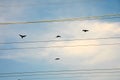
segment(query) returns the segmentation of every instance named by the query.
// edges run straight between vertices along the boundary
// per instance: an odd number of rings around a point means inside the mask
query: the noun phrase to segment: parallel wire
[[[6,5],[7,4],[3,5],[5,4],[0,4],[0,7],[20,7],[33,6],[31,7],[35,6],[48,5],[58,5],[71,4],[78,4],[82,2],[88,2],[89,0],[85,0],[87,1],[83,0],[84,1],[81,0],[77,1],[68,1],[64,2],[66,1],[62,2],[64,1],[60,2],[40,2],[34,3],[30,4],[32,3],[27,4],[23,3],[25,4],[12,4]],[[96,1],[102,1],[100,0],[90,0],[93,1],[95,2]]]
[[[84,75],[81,75],[77,76],[70,76],[62,77],[64,76],[60,77],[46,77],[34,78],[21,78],[21,80],[29,80],[42,79],[55,79],[66,78],[64,79],[69,78],[71,79],[72,78],[83,78],[88,77],[86,78],[91,77],[109,77],[107,76],[112,77],[119,77],[120,75],[92,75],[90,76],[86,75],[88,76]]]
[[[92,38],[80,39],[73,39],[61,40],[52,40],[40,41],[31,41],[19,42],[6,42],[4,43],[0,42],[0,44],[21,44],[30,43],[34,43],[47,42],[59,42],[66,41],[64,42],[71,41],[79,41],[83,40],[81,41],[86,40],[96,40],[109,39],[120,39],[120,37],[105,37],[103,38]]]
[[[101,46],[114,45],[120,45],[120,43],[111,43],[107,44],[92,44],[82,45],[78,45],[66,46],[53,46],[41,47],[30,47],[18,48],[6,48],[0,49],[1,50],[12,50],[25,49],[33,49],[46,48],[67,48],[74,47],[78,47],[83,46],[81,47],[92,46]]]
[[[120,68],[111,68],[109,69],[87,69],[73,70],[65,70],[51,71],[42,71],[28,72],[18,72],[4,73],[0,73],[0,78],[7,77],[16,77],[31,76],[39,76],[40,75],[44,76],[51,75],[49,76],[56,75],[72,75],[85,74],[89,75],[93,74],[91,75],[96,74],[102,74],[103,75],[107,73],[108,74],[114,74],[112,73],[116,74],[120,73]]]
[[[60,19],[46,20],[33,21],[29,21],[17,22],[0,22],[0,25],[4,25],[13,24],[25,24],[38,23],[45,23],[58,22],[72,21],[80,21],[89,20],[102,19],[109,19],[116,18],[120,18],[120,14],[106,14],[108,15],[96,16],[90,16],[86,17],[74,18],[70,18]]]
[[[40,74],[26,74],[12,75],[4,75],[0,76],[1,77],[14,77],[27,76],[41,76],[39,75],[44,76],[51,75],[49,76],[54,75],[74,75],[78,74],[76,75],[81,74],[85,74],[89,75],[94,74],[107,74],[105,73],[110,74],[116,74],[120,73],[120,71],[110,71],[104,72],[106,71],[102,72],[75,72],[69,73],[71,72],[67,73],[69,72],[65,73],[66,72],[62,73],[64,72],[60,73],[46,73],[42,74],[44,73]]]
[[[87,72],[92,71],[112,71],[116,70],[114,71],[120,70],[120,68],[105,68],[101,69],[78,69],[72,70],[74,69],[70,70],[58,70],[44,71],[40,71],[26,72],[14,72],[4,73],[0,73],[0,75],[13,74],[25,74],[28,73],[26,74],[31,73],[52,73],[65,72],[74,72],[85,71],[89,71]]]

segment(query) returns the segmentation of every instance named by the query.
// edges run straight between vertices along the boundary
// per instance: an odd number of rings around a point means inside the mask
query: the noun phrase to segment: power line
[[[84,71],[88,71],[86,72],[93,71],[116,71],[120,70],[120,68],[103,68],[101,69],[77,69],[73,70],[75,69],[63,70],[58,70],[44,71],[40,71],[26,72],[12,72],[4,73],[0,73],[0,75],[4,75],[13,74],[25,74],[28,73],[26,74],[31,73],[53,73],[66,72],[77,72],[82,71],[80,72]]]
[[[33,49],[46,48],[67,48],[74,47],[78,47],[82,46],[80,47],[93,46],[101,46],[114,45],[120,45],[120,43],[113,43],[109,44],[92,44],[82,45],[78,45],[66,46],[53,46],[41,47],[30,47],[18,48],[8,48],[4,49],[6,48],[0,49],[1,50],[12,50],[25,49]]]
[[[88,77],[86,78],[91,77],[119,77],[120,75],[110,75],[106,74],[108,75],[90,75],[92,76],[84,75],[74,76],[70,76],[62,77],[64,76],[60,77],[59,76],[57,77],[46,77],[34,78],[21,78],[21,80],[29,80],[42,79],[54,79],[67,78],[71,78],[69,79],[74,78],[84,78]]]
[[[48,5],[58,5],[69,4],[73,4],[71,5],[76,4],[78,4],[82,2],[83,2],[87,3],[86,2],[90,3],[88,2],[89,0],[84,1],[86,0],[81,0],[79,1],[66,1],[62,2],[64,1],[60,2],[54,2],[56,1],[52,2],[40,2],[29,4],[31,3],[27,4],[19,4],[21,3],[15,4],[11,4],[5,5],[7,4],[3,5],[5,4],[0,4],[0,7],[20,7],[33,6],[31,7],[35,6]],[[91,0],[95,2],[96,1],[102,1],[100,0]]]
[[[94,74],[107,74],[105,73],[109,74],[113,74],[120,73],[120,71],[106,71],[108,72],[102,71],[104,72],[68,72],[64,73],[66,72],[62,73],[64,72],[60,73],[49,73],[35,74],[26,74],[12,75],[1,75],[0,77],[14,77],[27,76],[36,76],[43,75],[41,76],[52,75],[74,75],[78,74],[76,75],[81,74],[85,74],[89,75]]]
[[[83,40],[81,41],[86,40],[96,40],[109,39],[120,39],[120,37],[105,37],[103,38],[92,38],[80,39],[73,39],[61,40],[52,40],[40,41],[31,41],[19,42],[6,42],[4,43],[0,42],[0,44],[21,44],[30,43],[34,43],[47,42],[59,42],[66,41],[64,42],[71,41],[79,41]]]
[[[89,75],[94,74],[102,74],[103,75],[107,73],[108,74],[109,72],[109,74],[113,73],[111,74],[116,73],[120,73],[120,68],[111,68],[107,69],[85,69],[71,70],[64,70],[50,71],[41,71],[27,72],[18,72],[4,73],[0,73],[0,78],[7,77],[15,77],[28,76],[37,76],[42,75],[42,76],[46,75],[44,76],[51,75],[49,76],[56,75],[74,75],[78,74],[76,75],[81,74],[85,74]]]
[[[108,15],[96,16],[90,16],[86,17],[74,18],[70,18],[60,19],[46,20],[33,21],[29,21],[17,22],[1,22],[0,25],[4,25],[13,24],[25,24],[38,23],[47,23],[56,22],[60,22],[73,21],[79,21],[90,20],[103,19],[109,19],[116,18],[120,18],[120,14],[106,14]]]

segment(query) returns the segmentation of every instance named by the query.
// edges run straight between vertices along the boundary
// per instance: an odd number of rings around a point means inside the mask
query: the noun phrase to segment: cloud
[[[107,22],[99,21],[92,20],[94,21],[79,21],[71,22],[55,23],[47,24],[46,26],[47,30],[43,28],[39,28],[39,27],[35,29],[31,28],[31,29],[26,28],[22,29],[18,28],[1,28],[0,39],[1,42],[20,41],[27,41],[27,39],[32,41],[33,40],[49,40],[51,39],[58,40],[60,39],[55,39],[56,34],[57,35],[61,35],[60,41],[61,40],[68,39],[96,38],[103,37],[109,37],[119,36],[120,29],[119,27],[120,23],[118,22]],[[68,67],[76,67],[80,65],[81,66],[88,66],[86,65],[94,66],[109,62],[109,65],[112,60],[113,64],[117,58],[118,59],[119,54],[116,53],[120,53],[118,51],[118,46],[101,46],[103,47],[89,46],[84,47],[82,46],[77,46],[79,47],[63,48],[47,48],[43,49],[23,50],[3,51],[1,51],[0,59],[7,59],[14,60],[31,63],[32,60],[34,62],[39,61],[46,60],[46,62],[50,63],[53,65],[55,65],[54,61],[53,61],[55,57],[60,57],[62,61],[58,62],[61,64]],[[46,43],[32,44],[14,44],[6,46],[9,47],[30,47],[49,46],[68,46],[81,45],[98,44],[111,43],[115,43],[120,42],[117,40],[83,40],[83,41],[59,42]],[[26,8],[25,5],[24,7],[20,7],[16,9],[17,8],[13,7],[2,8],[0,12],[1,12],[1,17],[0,21],[2,22],[10,20],[14,20],[19,17],[22,16]],[[27,34],[27,38],[23,40],[19,40],[20,38],[14,36],[18,36],[18,33],[23,33]],[[86,33],[82,32],[82,29],[87,29],[90,31]],[[18,4],[18,3],[13,1],[12,3],[11,1],[11,6],[14,4]],[[2,48],[7,45],[2,45],[4,44],[0,45],[1,49]],[[9,35],[9,34],[13,36],[12,37],[10,36]],[[3,25],[0,25],[1,26],[3,27]],[[41,31],[44,30],[46,31]],[[30,36],[29,34],[30,32]]]
[[[79,65],[84,66],[90,65],[91,66],[95,66],[109,62],[110,65],[110,63],[115,61],[119,54],[116,53],[119,53],[118,48],[118,46],[97,46],[99,47],[93,46],[88,46],[84,47],[82,46],[78,46],[80,47],[66,48],[53,48],[47,49],[49,48],[44,49],[28,50],[24,50],[10,51],[8,52],[13,54],[2,54],[0,57],[2,59],[11,59],[21,61],[28,61],[28,62],[41,60],[45,60],[50,63],[54,65],[55,64],[53,61],[55,57],[60,57],[62,61],[60,61],[60,64],[71,67],[73,66],[76,67]],[[33,38],[31,39],[41,40],[41,37],[44,40],[48,38],[50,38],[51,34],[53,36],[54,34],[54,39],[57,34],[61,35],[63,37],[59,40],[79,38],[84,38],[109,37],[113,37],[119,35],[120,30],[119,25],[120,23],[118,22],[110,22],[92,21],[85,21],[79,22],[67,22],[62,24],[58,23],[54,23],[48,26],[53,26],[49,28],[49,33],[43,32],[43,35],[39,38],[37,35]],[[19,47],[27,47],[52,46],[67,46],[82,45],[97,44],[112,43],[116,43],[120,41],[116,40],[84,40],[82,41],[60,42],[46,43],[32,44],[27,45],[17,44],[19,45],[14,44],[14,46]],[[87,33],[82,32],[82,29],[88,29],[91,30]],[[14,32],[17,31],[17,30],[12,31]],[[27,34],[27,31],[26,32]],[[22,52],[24,53],[21,53]]]
[[[19,62],[32,64],[33,67],[34,65],[33,64],[42,65],[47,64],[47,66],[51,67],[51,66],[55,68],[56,69],[70,69],[101,68],[105,68],[120,67],[120,62],[119,45],[115,45],[113,46],[80,46],[74,47],[54,48],[48,48],[36,49],[6,50],[0,51],[0,59],[4,59],[11,60]],[[35,41],[50,40],[55,40],[76,39],[97,38],[112,37],[119,36],[120,34],[120,22],[111,22],[96,20],[86,21],[76,21],[72,22],[54,23],[37,24],[17,25],[0,25],[0,42],[13,42],[11,41],[19,42],[30,41],[37,40]],[[27,19],[24,17],[31,17],[34,19],[38,19],[39,17],[37,16],[33,18],[33,16],[37,14],[39,12],[37,11],[36,11],[27,15],[30,12],[26,12],[26,7],[27,7],[26,3],[30,6],[27,1],[19,1],[21,2],[10,1],[8,3],[10,7],[6,7],[0,8],[0,22],[14,21],[18,20],[21,21],[21,19]],[[112,39],[110,40],[87,40],[63,42],[51,42],[47,43],[17,44],[0,44],[0,49],[3,48],[15,48],[34,47],[38,47],[43,46],[41,47],[52,46],[70,46],[81,45],[100,44],[119,43],[119,40]],[[46,18],[58,17],[59,18],[63,16],[64,19],[65,15],[67,17],[71,17],[74,13],[76,16],[80,14],[79,13],[84,16],[84,12],[86,12],[87,8],[84,9],[84,5],[79,11],[76,9],[76,11],[72,12],[70,11],[73,9],[68,9],[69,7],[65,9],[65,12],[61,6],[56,7],[55,9],[51,9],[44,5],[40,5],[39,8],[40,11],[43,10],[43,13],[39,13],[40,16],[47,12],[49,15],[47,16],[46,14]],[[93,76],[95,75],[90,75],[90,77],[86,77],[83,79],[88,80],[99,80],[103,79],[105,80],[109,80],[112,78],[109,76],[101,77],[98,75],[100,77]],[[20,33],[23,34],[27,34],[27,37],[24,39],[19,38],[18,34]],[[82,29],[87,29],[90,31],[86,33],[82,32]],[[56,35],[61,35],[61,38],[55,39]],[[54,59],[57,57],[61,58],[57,61]],[[28,2],[32,4],[32,0]],[[94,8],[94,13],[96,13],[96,11]],[[32,6],[29,10],[33,9]],[[78,6],[75,7],[77,8]],[[42,9],[44,8],[45,10]],[[67,14],[64,13],[69,13]]]
[[[71,69],[94,68],[105,68],[120,67],[119,62],[120,58],[118,57],[120,56],[119,51],[119,45],[115,45],[117,46],[84,46],[60,48],[51,48],[35,49],[15,50],[5,51],[1,51],[0,58],[0,59],[4,59],[13,60],[20,62],[32,64],[47,63],[50,65],[48,66],[60,67],[64,67],[64,69]],[[77,21],[76,22],[72,22],[56,23],[48,24],[48,26],[44,27],[49,29],[46,31],[41,31],[41,28],[39,27],[37,28],[38,32],[34,33],[36,32],[33,31],[37,29],[30,30],[28,29],[21,30],[16,28],[15,29],[11,29],[5,34],[1,34],[1,36],[5,36],[1,39],[0,38],[1,41],[6,42],[9,40],[14,41],[14,40],[19,41],[25,41],[30,40],[28,41],[37,40],[41,40],[39,41],[46,40],[52,40],[50,39],[57,40],[74,39],[78,39],[97,38],[112,37],[119,36],[120,29],[119,27],[120,23],[118,22],[113,22],[93,21]],[[12,47],[37,47],[43,46],[41,47],[50,46],[66,46],[83,45],[98,44],[115,43],[119,43],[119,40],[112,39],[110,40],[88,40],[74,41],[64,42],[66,41],[60,42],[41,43],[33,44],[35,43],[29,44],[12,44]],[[85,78],[83,77],[84,79],[88,80],[98,79],[96,80],[103,79],[109,79],[109,76],[101,77],[94,77],[95,76],[93,75],[89,75],[93,77],[89,77]],[[18,32],[25,32],[27,35],[28,36],[24,39],[20,40],[16,34],[18,34]],[[82,29],[87,29],[90,31],[85,33],[83,32],[82,32]],[[56,35],[61,35],[61,38],[55,39]],[[55,61],[55,58],[58,57],[61,59],[59,61]],[[8,34],[9,34],[13,35],[12,39]],[[1,45],[1,49],[2,48],[6,45]],[[15,36],[17,36],[17,40],[16,38]],[[11,47],[10,45],[7,47]],[[29,35],[27,34],[32,33]]]

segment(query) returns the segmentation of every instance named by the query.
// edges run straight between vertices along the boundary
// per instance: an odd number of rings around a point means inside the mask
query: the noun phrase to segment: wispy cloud
[[[57,48],[43,49],[29,50],[7,51],[12,54],[2,54],[0,57],[2,59],[9,59],[28,62],[41,60],[42,61],[43,59],[52,64],[54,64],[53,60],[54,60],[55,57],[60,57],[61,59],[60,63],[58,64],[61,64],[65,66],[77,67],[78,65],[85,66],[89,65],[90,66],[96,66],[107,63],[108,64],[110,64],[118,59],[119,54],[118,47],[120,46],[98,46],[100,47],[93,46],[87,47],[89,46],[84,47],[80,46],[81,47],[67,48]],[[55,36],[58,34],[62,36],[61,39],[64,39],[62,40],[69,38],[67,39],[78,38],[84,38],[109,37],[119,36],[120,29],[119,26],[120,23],[119,22],[115,22],[109,23],[110,22],[92,21],[84,21],[80,22],[72,22],[60,24],[61,23],[54,23],[48,26],[52,26],[49,33],[44,32],[44,34],[39,38],[37,36],[31,39],[31,40],[34,39],[41,40],[41,37],[44,37],[44,38],[42,39],[46,39],[52,35],[53,36],[54,35],[54,38],[52,37],[54,40],[55,38]],[[31,47],[40,46],[61,46],[68,45],[66,46],[76,45],[80,45],[95,44],[112,43],[116,43],[120,41],[118,40],[89,40],[91,41],[85,40],[87,41],[83,41],[65,42],[45,43],[34,44],[26,45],[28,44],[23,45],[19,44],[20,45],[14,45],[17,47],[28,47],[33,46]],[[82,32],[82,29],[89,29],[90,31],[86,33]],[[117,64],[113,66],[117,66],[119,64]],[[47,36],[45,37],[43,36]]]

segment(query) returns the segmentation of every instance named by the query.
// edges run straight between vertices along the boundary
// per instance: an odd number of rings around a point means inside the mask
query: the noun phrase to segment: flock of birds
[[[22,39],[28,35],[19,34],[19,35]],[[88,32],[90,30],[83,29],[82,31],[84,32]],[[56,38],[61,38],[61,36],[59,35],[57,35]]]
[[[22,39],[26,37],[28,35],[19,34],[19,35]],[[90,30],[85,29],[81,30],[84,32],[88,32]],[[61,38],[61,36],[59,35],[57,35],[56,38]],[[55,60],[60,60],[60,58],[55,58]]]

